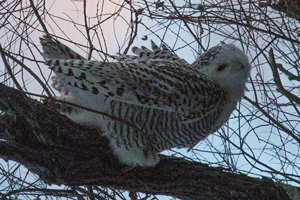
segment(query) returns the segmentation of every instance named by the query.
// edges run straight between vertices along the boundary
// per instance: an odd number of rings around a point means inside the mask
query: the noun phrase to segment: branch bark
[[[157,166],[146,168],[138,167],[129,169],[119,163],[110,150],[107,139],[101,136],[99,131],[86,128],[78,125],[54,110],[35,100],[29,98],[21,92],[15,89],[0,84],[0,108],[3,113],[0,117],[0,137],[4,140],[0,141],[0,156],[7,160],[13,160],[24,165],[47,183],[61,185],[78,186],[83,185],[90,186],[94,185],[145,193],[168,195],[183,199],[256,199],[261,200],[265,199],[280,200],[290,199],[280,184],[275,183],[271,180],[266,178],[261,179],[249,177],[245,175],[229,172],[222,168],[214,168],[202,163],[188,161],[180,158],[163,157]]]

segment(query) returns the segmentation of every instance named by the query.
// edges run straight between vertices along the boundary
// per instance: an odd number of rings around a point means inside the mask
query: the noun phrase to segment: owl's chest
[[[138,106],[116,101],[111,101],[106,105],[107,113],[115,117],[115,119],[111,123],[113,130],[115,125],[129,127],[138,130],[142,130],[148,134],[152,135],[158,133],[178,133],[183,132],[187,134],[190,133],[197,134],[197,132],[200,134],[210,132],[210,129],[215,128],[215,123],[218,119],[220,115],[221,111],[220,109],[215,109],[210,112],[202,116],[198,116],[198,119],[191,123],[187,123],[183,121],[183,116],[178,113],[165,110],[161,110],[153,108]],[[109,121],[112,119],[105,118]],[[126,127],[125,130],[129,130]]]

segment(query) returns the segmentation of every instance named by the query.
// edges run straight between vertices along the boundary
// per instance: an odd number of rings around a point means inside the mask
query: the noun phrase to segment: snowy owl
[[[136,55],[120,55],[115,57],[116,62],[103,62],[87,60],[61,43],[46,35],[41,40],[44,52],[45,63],[55,72],[53,87],[62,95],[56,98],[82,107],[80,108],[65,104],[60,108],[60,112],[66,115],[75,122],[87,126],[97,126],[103,135],[109,139],[110,145],[115,155],[121,163],[131,166],[153,166],[159,161],[158,152],[175,147],[192,147],[212,133],[218,130],[227,120],[244,93],[245,85],[250,72],[250,66],[247,56],[239,49],[232,44],[223,43],[210,49],[199,57],[194,63],[190,64],[173,53],[164,45],[158,46],[151,41],[152,50],[142,46],[141,48],[133,47],[132,51]]]

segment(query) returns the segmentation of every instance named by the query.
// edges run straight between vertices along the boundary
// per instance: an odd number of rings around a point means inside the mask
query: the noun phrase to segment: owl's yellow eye
[[[224,64],[220,65],[217,69],[218,73],[220,71],[222,71],[226,68],[227,64]]]

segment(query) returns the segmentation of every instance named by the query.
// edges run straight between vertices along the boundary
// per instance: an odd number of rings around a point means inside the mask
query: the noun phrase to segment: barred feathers
[[[171,52],[164,44],[160,48],[151,41],[152,51],[145,47],[133,47],[134,56],[123,55],[115,56],[116,62],[103,62],[84,60],[82,56],[72,56],[78,54],[56,40],[45,37],[40,39],[44,49],[46,62],[58,77],[55,81],[56,89],[62,92],[58,98],[107,114],[103,115],[77,108],[67,109],[60,111],[77,123],[89,126],[98,126],[109,140],[111,148],[122,163],[132,166],[154,166],[158,161],[158,152],[175,147],[192,147],[222,126],[228,119],[238,101],[242,97],[247,79],[249,75],[250,66],[246,55],[233,45],[222,44],[213,48],[202,55],[191,65]],[[53,59],[56,53],[51,53],[52,45],[60,46],[59,49],[68,49],[63,58]],[[70,51],[71,57],[66,57]]]

